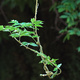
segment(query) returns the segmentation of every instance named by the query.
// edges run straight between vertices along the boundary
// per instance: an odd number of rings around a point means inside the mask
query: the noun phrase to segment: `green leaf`
[[[25,27],[34,28],[32,27],[33,25],[33,24],[29,22],[27,23],[26,23]]]
[[[76,3],[76,4],[80,4],[80,0],[77,0]]]
[[[43,54],[45,53],[40,53],[41,55],[42,56],[47,59],[47,55]]]
[[[27,23],[24,22],[20,23],[21,27],[22,28],[23,28],[27,25],[25,24]]]
[[[60,68],[62,64],[61,63],[56,66],[59,68]]]
[[[45,61],[47,65],[49,65],[53,66],[54,65],[50,62],[46,60]]]
[[[40,56],[40,54],[37,54],[37,56]]]
[[[36,24],[34,25],[37,27],[43,27],[43,26]]]
[[[29,45],[31,46],[38,47],[38,45],[32,42],[31,41]]]
[[[69,16],[73,15],[69,12],[64,12],[65,15]]]
[[[57,71],[59,69],[55,68],[54,67],[53,71]]]
[[[54,63],[56,63],[57,60],[60,60],[58,59],[53,59],[52,57],[51,61]]]
[[[22,26],[18,23],[15,23],[11,26],[16,27],[20,27]]]
[[[78,14],[78,17],[80,17],[80,11]]]
[[[20,34],[20,36],[24,36],[33,37],[28,33],[22,33],[24,34]]]
[[[50,56],[47,57],[50,61],[51,57]]]
[[[31,21],[34,25],[35,20],[33,17],[31,20]]]
[[[77,48],[78,52],[80,52],[80,47]]]
[[[55,77],[56,77],[57,73],[57,71],[49,78],[52,79]]]
[[[64,5],[60,5],[56,8],[58,8],[58,12],[60,12],[60,13],[64,11],[65,11],[65,6]]]
[[[37,20],[37,22],[36,20],[34,24],[36,25],[43,24],[43,21],[39,20]]]
[[[76,8],[76,6],[74,2],[73,1],[70,5],[70,6],[72,9],[73,10],[77,9]]]
[[[11,31],[15,30],[15,27],[7,25],[6,27],[5,25],[5,30],[10,30]]]
[[[31,43],[26,42],[22,42],[22,44],[26,46],[30,44]],[[22,45],[21,44],[21,46],[22,46]]]
[[[67,17],[67,21],[65,22],[69,23],[71,19],[69,18],[71,17]]]
[[[69,22],[71,23],[68,23],[68,27],[72,27],[73,23]]]
[[[32,27],[33,25],[34,24],[27,22],[29,23],[23,22],[21,24],[20,22],[21,28],[27,27],[25,28],[34,28]]]
[[[71,27],[77,24],[78,23],[73,21],[69,23],[68,22],[68,27]]]
[[[77,34],[75,35],[80,36],[80,30],[75,33]]]
[[[27,31],[25,28],[25,30],[20,32],[20,36],[26,36],[33,37],[30,35],[35,33],[32,31]]]
[[[16,37],[20,37],[19,33],[14,33],[10,35],[11,37],[16,38]]]
[[[58,11],[60,13],[66,10],[63,8],[59,8]]]
[[[77,15],[79,18],[78,13],[78,11],[74,12],[72,15],[73,19],[77,19]]]
[[[12,20],[8,23],[13,23],[16,24],[14,23],[18,24],[18,21],[16,20]]]
[[[63,40],[64,43],[66,39],[69,40],[70,38],[69,32],[68,35],[67,33]]]
[[[73,30],[68,30],[68,32],[70,35],[74,35],[75,33],[75,31]]]
[[[59,68],[60,68],[62,64],[58,64],[56,68],[53,69],[53,71],[57,71],[58,69]]]
[[[16,27],[21,27],[20,24],[20,22],[19,24],[17,20],[12,20],[8,23],[12,23],[13,25],[11,26]]]
[[[28,46],[30,45],[31,46],[37,47],[38,45],[32,42],[28,43],[29,42],[22,42],[23,45]]]
[[[67,18],[69,16],[65,15],[61,15],[63,16],[60,16],[60,18]]]
[[[44,63],[44,60],[42,60],[38,63]]]
[[[2,26],[4,25],[0,25],[0,31],[2,31],[4,27]]]
[[[5,28],[2,30],[5,32],[10,32],[10,30]]]
[[[10,29],[14,31],[11,33],[16,33],[17,31],[17,33],[21,32],[21,29],[14,27],[16,28],[12,28]]]
[[[59,33],[63,33],[67,31],[67,28],[60,30]]]
[[[34,31],[28,31],[29,34],[34,34]]]
[[[35,35],[33,36],[32,37],[32,38],[36,38],[40,36]]]

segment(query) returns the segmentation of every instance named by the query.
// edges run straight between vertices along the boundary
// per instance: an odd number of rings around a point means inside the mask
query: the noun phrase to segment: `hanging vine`
[[[0,27],[0,31],[10,32],[10,36],[16,40],[20,45],[21,46],[25,47],[25,48],[30,50],[31,51],[38,54],[36,55],[41,57],[41,59],[40,63],[44,64],[43,65],[43,68],[45,72],[45,74],[40,74],[40,76],[47,76],[51,79],[52,79],[56,76],[62,73],[61,72],[60,66],[63,64],[58,64],[55,62],[59,59],[57,59],[52,58],[51,60],[50,56],[48,56],[44,54],[42,46],[40,42],[40,36],[38,36],[38,34],[37,30],[39,30],[39,27],[44,27],[42,26],[43,22],[44,21],[38,20],[37,19],[37,13],[39,5],[38,0],[36,0],[35,11],[35,17],[30,19],[32,20],[31,21],[26,23],[26,22],[19,23],[17,20],[12,20],[8,23],[13,24],[11,26],[9,25],[5,26],[1,25]],[[22,37],[25,36],[30,37],[33,41],[34,42],[22,41]],[[53,67],[53,71],[50,71],[48,67],[48,65],[52,66]],[[34,47],[38,47],[39,49],[39,51],[35,50]],[[31,47],[32,45],[33,47],[34,48]]]

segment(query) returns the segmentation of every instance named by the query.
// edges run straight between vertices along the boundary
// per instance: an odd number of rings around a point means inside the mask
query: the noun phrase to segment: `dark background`
[[[75,36],[71,36],[70,40],[66,40],[63,44],[63,39],[65,35],[62,35],[58,33],[60,32],[56,29],[55,24],[56,15],[55,11],[49,11],[50,8],[52,4],[53,4],[51,0],[41,0],[39,5],[38,14],[37,18],[40,20],[44,21],[44,27],[39,29],[38,33],[40,36],[41,43],[43,47],[44,51],[44,53],[52,57],[52,58],[56,58],[59,59],[58,63],[62,63],[62,68],[61,66],[62,72],[62,73],[53,80],[80,80],[80,53],[78,53],[76,49],[80,44],[80,38]],[[0,32],[0,80],[45,80],[43,79],[50,80],[46,77],[40,77],[39,74],[44,72],[42,64],[39,64],[40,58],[35,56],[37,55],[30,51],[25,49],[24,47],[20,47],[20,45],[13,39],[9,36],[8,37],[9,33]],[[29,19],[34,17],[35,1],[36,0],[2,0],[4,1],[0,1],[0,25],[7,25],[10,20],[14,19],[19,21],[20,22],[26,22],[31,20]],[[64,27],[63,24],[60,24],[59,27],[62,26]]]

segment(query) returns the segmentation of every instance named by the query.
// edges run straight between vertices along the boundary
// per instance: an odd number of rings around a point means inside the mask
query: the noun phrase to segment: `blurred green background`
[[[55,78],[53,79],[55,80],[80,80],[80,53],[78,53],[76,49],[80,44],[80,38],[75,36],[72,36],[70,40],[63,43],[63,39],[65,35],[61,36],[59,33],[59,31],[57,31],[55,25],[56,13],[53,11],[49,11],[50,8],[52,4],[52,1],[50,0],[40,0],[39,3],[40,1],[38,12],[38,19],[44,21],[44,27],[39,29],[39,32],[38,32],[40,36],[41,43],[43,47],[44,51],[45,54],[49,55],[53,58],[55,58],[59,59],[58,63],[62,63],[62,68],[61,66],[62,72],[63,73]],[[20,45],[14,40],[10,37],[7,35],[10,33],[6,33],[0,32],[0,80],[46,80],[44,79],[49,80],[47,77],[40,77],[39,75],[40,73],[44,73],[42,64],[39,64],[40,58],[35,56],[37,55],[36,54],[32,54],[34,53],[30,51],[25,49],[24,47],[20,47]],[[19,21],[20,22],[26,22],[30,20],[30,18],[32,18],[34,17],[35,1],[36,0],[1,0],[0,3],[0,25],[5,24],[3,25],[7,25],[9,20],[15,19]],[[63,26],[61,23],[59,26]]]

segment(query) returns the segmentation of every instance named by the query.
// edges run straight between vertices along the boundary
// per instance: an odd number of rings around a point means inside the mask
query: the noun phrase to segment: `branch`
[[[46,63],[44,61],[43,63],[45,72],[48,77],[51,78],[52,74],[53,75],[55,74],[51,71],[49,71],[49,70]],[[39,45],[40,49],[40,53],[41,53],[45,54],[43,52],[42,45],[41,45],[39,37],[38,37],[37,38],[37,44]],[[39,3],[38,5],[38,0],[36,0],[35,13],[35,22],[37,18],[37,13],[38,7]],[[60,70],[60,72],[55,75],[59,75],[61,72],[61,69],[57,67],[54,63],[51,62],[51,60],[47,60],[58,69]],[[35,34],[38,36],[37,30],[36,28],[37,28],[35,25]],[[42,60],[45,61],[45,57],[42,57],[41,55]],[[43,75],[42,73],[41,75]]]

